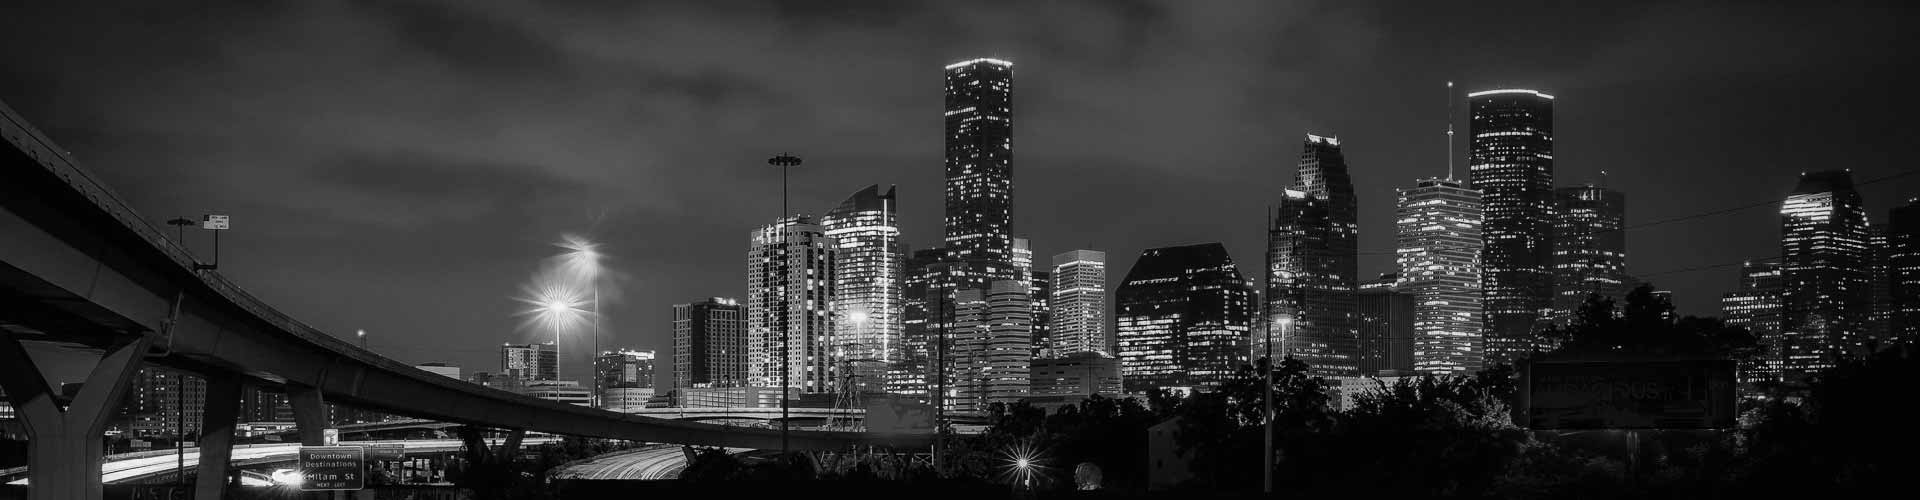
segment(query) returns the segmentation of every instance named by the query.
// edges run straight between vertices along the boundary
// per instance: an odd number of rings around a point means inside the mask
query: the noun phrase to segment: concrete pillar
[[[487,463],[487,448],[482,429],[471,426],[463,426],[458,428],[457,433],[465,446],[465,458],[470,466]]]
[[[223,498],[232,450],[233,435],[238,416],[242,385],[236,376],[209,376],[199,443],[199,458],[194,498],[204,500],[218,500]]]
[[[497,450],[497,457],[501,463],[506,463],[511,462],[518,451],[527,432],[523,429],[515,429],[510,431],[508,436],[505,441]]]
[[[328,409],[322,394],[318,388],[299,386],[288,384],[287,393],[294,415],[296,427],[302,446],[324,446],[324,429],[328,428]]]
[[[105,425],[118,408],[133,377],[141,365],[153,338],[143,334],[130,343],[107,350],[89,375],[80,392],[66,409],[62,410],[54,399],[55,393],[46,382],[18,339],[10,333],[0,333],[0,381],[29,435],[29,500],[93,500],[102,498],[102,438]]]

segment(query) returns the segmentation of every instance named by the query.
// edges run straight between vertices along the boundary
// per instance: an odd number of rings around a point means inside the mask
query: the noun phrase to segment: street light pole
[[[1274,418],[1273,387],[1272,324],[1274,320],[1272,308],[1274,290],[1273,281],[1272,251],[1270,247],[1266,254],[1267,263],[1265,272],[1266,294],[1263,301],[1265,344],[1264,404],[1263,493],[1272,494],[1273,465],[1273,422]],[[1270,206],[1267,212],[1267,230],[1272,232],[1273,211]]]
[[[787,229],[780,224],[788,216],[789,206],[788,192],[789,172],[792,167],[799,166],[802,162],[801,158],[786,153],[767,159],[768,164],[780,168],[782,172],[782,209],[774,224],[774,229],[780,233],[781,240],[781,277],[783,281],[788,278],[790,258],[790,243]],[[790,352],[791,348],[790,327],[787,320],[793,315],[789,313],[780,319],[781,329],[781,449],[783,458],[789,451],[790,402],[789,391],[791,387],[790,378]],[[792,298],[782,290],[782,302],[787,305],[781,311],[792,307]]]

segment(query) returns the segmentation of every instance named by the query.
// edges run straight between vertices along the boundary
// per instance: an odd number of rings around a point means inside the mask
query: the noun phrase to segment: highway
[[[110,457],[102,466],[103,482],[110,484],[171,473],[179,467],[180,458],[173,454],[114,460]],[[233,448],[231,460],[236,463],[250,461],[295,461],[300,444],[290,444],[240,447]],[[408,453],[457,451],[463,448],[463,443],[457,439],[438,440],[388,441],[361,441],[343,442],[342,445],[402,444]],[[188,449],[184,455],[185,466],[191,468],[198,465],[198,449]],[[529,437],[524,440],[524,445],[540,444],[555,440],[550,437]],[[7,483],[13,485],[27,485],[29,480],[23,478]],[[491,446],[502,440],[489,440]]]
[[[687,465],[681,445],[653,445],[635,449],[607,454],[570,465],[555,474],[555,478],[599,480],[675,480]],[[743,448],[729,448],[727,452],[736,454],[751,450]]]

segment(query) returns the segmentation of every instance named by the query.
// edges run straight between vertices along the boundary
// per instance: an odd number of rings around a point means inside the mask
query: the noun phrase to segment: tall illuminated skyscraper
[[[1032,321],[1033,336],[1031,342],[1035,358],[1049,358],[1058,356],[1053,349],[1051,326],[1052,309],[1051,305],[1052,287],[1052,272],[1042,270],[1031,272],[1030,298],[1033,306]]]
[[[1336,260],[1329,242],[1333,237],[1326,202],[1308,193],[1288,188],[1280,200],[1268,231],[1268,263],[1266,291],[1268,318],[1276,327],[1273,335],[1280,340],[1278,355],[1298,359],[1308,364],[1311,373],[1317,376],[1350,376],[1358,373],[1358,332],[1344,314],[1352,311],[1355,298],[1351,286],[1342,286],[1332,267]],[[1255,339],[1256,349],[1264,353],[1263,339]]]
[[[956,313],[953,334],[955,377],[951,384],[956,395],[949,406],[952,410],[965,412],[984,412],[991,403],[1015,403],[1028,394],[1030,365],[1032,360],[1031,323],[1032,305],[1029,300],[1029,283],[1011,280],[994,281],[988,289],[970,289],[957,291],[955,299]]]
[[[1869,239],[1867,214],[1849,172],[1842,169],[1802,174],[1793,193],[1782,204],[1782,275],[1784,279],[1783,361],[1782,378],[1795,382],[1835,365],[1839,357],[1864,346],[1866,322],[1871,311]]]
[[[703,301],[673,306],[674,357],[673,364],[673,388],[724,388],[745,387],[747,383],[747,346],[745,334],[746,311],[735,299],[716,297]]]
[[[943,248],[910,251],[903,281],[903,355],[888,372],[887,389],[889,393],[920,397],[929,402],[944,375],[950,383],[953,372],[953,329],[956,307],[953,301],[958,290],[979,289],[985,285],[984,275],[973,273],[967,263],[953,258]]]
[[[1471,114],[1469,163],[1471,187],[1481,192],[1484,205],[1484,246],[1483,292],[1485,296],[1486,361],[1489,365],[1510,362],[1534,350],[1533,331],[1552,304],[1551,239],[1553,219],[1553,96],[1532,90],[1502,89],[1468,94]]]
[[[1414,371],[1413,352],[1415,300],[1412,294],[1396,289],[1397,275],[1389,274],[1361,284],[1361,289],[1356,292],[1360,351],[1357,362],[1360,375],[1375,375],[1382,371],[1409,372]]]
[[[1553,282],[1554,292],[1552,321],[1565,327],[1589,296],[1595,294],[1619,301],[1626,294],[1629,277],[1626,270],[1625,195],[1617,191],[1589,185],[1576,187],[1562,187],[1555,190],[1556,207],[1552,241],[1553,253]]]
[[[900,235],[896,219],[895,191],[892,187],[883,195],[874,184],[854,194],[822,217],[826,235],[836,243],[835,285],[831,306],[834,317],[833,345],[837,356],[853,369],[855,388],[861,392],[883,392],[887,369],[900,355],[903,329],[900,314],[902,302]]]
[[[1738,376],[1740,383],[1779,382],[1784,360],[1779,354],[1783,339],[1783,282],[1780,264],[1772,262],[1745,262],[1742,268],[1741,284],[1736,291],[1724,294],[1721,301],[1723,316],[1727,325],[1746,328],[1764,350],[1764,354],[1755,359],[1745,361],[1739,368]]]
[[[783,350],[788,369],[785,374],[792,387],[808,393],[832,392],[836,369],[829,340],[832,327],[831,305],[834,297],[836,249],[833,240],[826,235],[823,228],[805,216],[792,216],[760,228],[751,233],[748,269],[748,383],[754,387],[781,387]]]
[[[1357,201],[1338,138],[1309,135],[1305,139],[1293,188],[1284,190],[1269,231],[1266,287],[1269,321],[1290,320],[1282,330],[1274,333],[1281,338],[1283,354],[1307,362],[1313,374],[1323,376],[1348,376],[1358,374],[1359,340],[1355,291],[1357,287]]]
[[[1115,294],[1117,344],[1124,384],[1128,393],[1142,393],[1158,389],[1189,390],[1212,388],[1230,377],[1246,358],[1245,346],[1255,314],[1253,290],[1234,264],[1223,244],[1202,244],[1144,250]]]
[[[1912,198],[1905,206],[1895,207],[1890,211],[1886,231],[1887,275],[1889,294],[1889,330],[1892,338],[1910,341],[1920,340],[1920,198]]]
[[[1085,352],[1111,353],[1111,340],[1107,333],[1106,252],[1090,250],[1074,250],[1056,255],[1051,259],[1053,264],[1049,328],[1051,348],[1056,357]]]
[[[1486,345],[1483,338],[1481,257],[1482,239],[1482,212],[1481,193],[1451,179],[1431,178],[1417,181],[1416,186],[1398,190],[1396,253],[1399,290],[1415,297],[1413,362],[1416,371],[1434,374],[1468,374],[1484,367]]]
[[[954,63],[945,67],[945,245],[954,257],[997,280],[1017,280],[1012,224],[1013,186],[1011,163],[1012,114],[1012,62],[983,58]]]

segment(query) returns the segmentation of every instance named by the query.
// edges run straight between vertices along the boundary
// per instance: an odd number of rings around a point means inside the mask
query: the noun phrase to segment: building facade
[[[502,344],[501,355],[500,374],[514,377],[524,380],[558,380],[557,366],[558,362],[558,354],[555,344],[549,342],[537,344]]]
[[[1124,392],[1118,360],[1111,356],[1100,352],[1079,352],[1055,358],[1032,360],[1029,377],[1031,382],[1030,395],[1035,396],[1070,396],[1082,398],[1094,395],[1109,397],[1119,397]]]
[[[1279,339],[1279,356],[1294,358],[1308,364],[1310,373],[1316,376],[1352,375],[1358,373],[1359,340],[1353,315],[1355,280],[1341,268],[1353,263],[1351,249],[1343,260],[1333,241],[1339,238],[1325,200],[1303,191],[1288,188],[1280,199],[1268,230],[1266,298],[1267,323],[1274,325]]]
[[[1886,248],[1889,328],[1891,340],[1915,341],[1920,340],[1920,198],[1912,198],[1906,205],[1893,208],[1890,212],[1885,232],[1887,240]]]
[[[1471,188],[1480,191],[1484,210],[1484,256],[1483,281],[1486,364],[1508,363],[1535,350],[1534,328],[1539,327],[1543,312],[1551,309],[1553,202],[1553,96],[1532,90],[1505,89],[1469,93],[1471,116],[1469,162]]]
[[[836,243],[835,285],[831,308],[834,316],[833,348],[854,376],[849,382],[860,392],[875,393],[884,391],[888,369],[900,356],[903,328],[900,313],[902,305],[902,257],[895,191],[891,186],[884,194],[874,184],[854,194],[821,218],[826,234]]]
[[[673,387],[678,388],[702,387],[707,388],[742,387],[747,385],[746,309],[733,298],[713,297],[704,301],[674,305],[673,310]]]
[[[1051,271],[1031,271],[1030,298],[1033,306],[1032,337],[1031,346],[1034,358],[1049,358],[1059,356],[1053,349],[1051,322],[1052,313],[1051,300],[1053,283]]]
[[[607,393],[614,389],[653,388],[655,375],[655,352],[619,349],[601,352],[595,359],[596,390],[601,392],[596,396],[604,400]]]
[[[1789,381],[1798,381],[1836,364],[1839,357],[1864,347],[1872,302],[1870,278],[1871,257],[1866,210],[1849,172],[1840,169],[1802,174],[1793,193],[1782,204],[1782,275],[1785,284],[1782,350],[1782,377]]]
[[[1784,341],[1783,320],[1783,284],[1781,267],[1778,263],[1749,261],[1743,264],[1740,286],[1735,291],[1724,294],[1721,300],[1723,317],[1726,325],[1746,328],[1763,349],[1764,354],[1754,359],[1746,360],[1738,368],[1739,382],[1746,384],[1780,381],[1784,359],[1778,355]]]
[[[954,395],[948,409],[961,412],[985,412],[991,403],[1013,403],[1027,396],[1029,369],[1032,358],[1032,305],[1029,298],[1029,283],[1015,280],[997,280],[986,289],[960,289],[955,296],[956,314],[953,335],[955,377],[952,383]]]
[[[1076,353],[1093,352],[1112,354],[1111,341],[1107,333],[1106,253],[1093,250],[1074,250],[1052,256],[1051,295],[1048,306],[1051,311],[1048,322],[1049,344],[1054,356],[1064,356]]]
[[[1363,286],[1357,293],[1356,305],[1359,318],[1359,343],[1358,370],[1360,376],[1373,376],[1383,371],[1410,372],[1414,370],[1415,298],[1413,294],[1401,291],[1391,286]],[[1390,276],[1382,283],[1392,283],[1398,276]]]
[[[805,216],[793,216],[760,228],[751,234],[748,261],[748,300],[747,304],[748,382],[755,387],[792,387],[807,393],[827,393],[833,391],[836,371],[830,340],[833,324],[831,306],[835,291],[835,242],[824,233],[824,228]]]
[[[1591,185],[1575,187],[1562,187],[1555,190],[1556,207],[1552,238],[1553,258],[1552,262],[1554,295],[1551,321],[1560,326],[1567,326],[1589,296],[1596,295],[1618,301],[1630,290],[1627,286],[1632,279],[1627,272],[1625,225],[1626,206],[1624,193]]]
[[[1396,254],[1398,289],[1414,297],[1414,370],[1430,374],[1461,375],[1481,370],[1486,359],[1485,352],[1481,263],[1483,207],[1480,193],[1453,179],[1428,178],[1417,181],[1414,187],[1399,190],[1396,213]]]
[[[1011,165],[1012,113],[1012,62],[995,59],[974,59],[948,65],[945,69],[945,180],[945,246],[954,258],[966,262],[995,280],[1021,280],[1013,264],[1015,254],[1012,233],[1013,181]]]
[[[1182,391],[1207,389],[1229,378],[1246,359],[1244,348],[1255,315],[1253,290],[1236,267],[1221,243],[1145,249],[1115,294],[1117,348],[1126,392],[1143,393],[1159,389]]]

